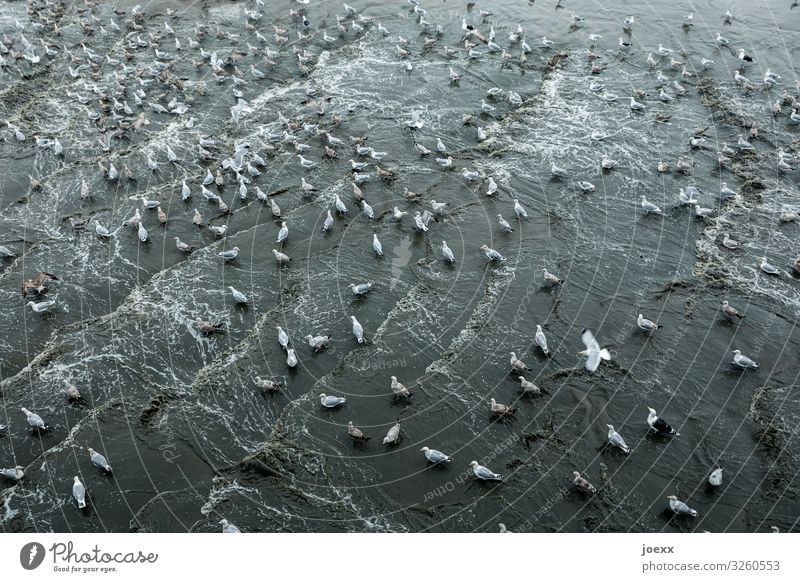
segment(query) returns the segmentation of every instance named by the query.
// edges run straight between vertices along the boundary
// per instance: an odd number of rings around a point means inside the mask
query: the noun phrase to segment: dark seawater
[[[499,521],[513,531],[749,532],[798,529],[800,282],[793,270],[800,224],[779,221],[781,209],[800,210],[797,173],[777,171],[777,148],[800,154],[799,125],[770,111],[783,92],[795,97],[800,14],[788,1],[669,3],[501,1],[471,6],[463,2],[424,1],[426,28],[403,2],[349,0],[366,19],[363,31],[337,31],[341,2],[311,0],[305,32],[296,2],[268,0],[262,9],[252,2],[145,2],[135,30],[129,27],[133,3],[96,2],[46,10],[41,2],[2,2],[0,21],[4,66],[0,68],[0,120],[17,125],[25,140],[0,127],[0,241],[18,256],[0,260],[0,386],[3,402],[0,466],[24,466],[22,482],[2,481],[0,520],[5,531],[218,531],[223,516],[245,531],[497,531]],[[241,201],[232,170],[219,191],[231,214],[202,198],[199,183],[245,142],[266,161]],[[346,141],[365,135],[396,179],[373,178],[361,186],[375,219],[356,212],[348,159],[365,160]],[[26,309],[19,285],[42,269],[58,275],[45,294],[58,300],[50,316]],[[294,261],[280,269],[271,255],[280,224],[255,194],[256,185],[277,201],[291,232],[283,249]],[[460,43],[462,16],[508,51],[510,60],[482,45],[480,59],[470,59]],[[578,354],[582,328],[590,327],[613,358],[588,375]],[[533,369],[525,375],[544,390],[539,398],[524,397],[508,364],[513,350]],[[659,100],[660,81],[646,60],[662,43],[692,76],[659,59],[669,103]],[[721,169],[716,152],[756,126],[755,151],[738,154]],[[678,190],[692,184],[700,189],[700,204],[717,212],[705,221],[678,203]],[[437,136],[447,145],[455,168],[444,170],[412,148],[415,141],[435,150]],[[450,209],[421,234],[411,219],[435,199]],[[671,439],[648,432],[647,407],[653,407],[682,434]],[[501,484],[478,483],[466,470],[474,458],[506,477]],[[324,158],[324,140],[305,124],[316,124],[344,141],[335,160]],[[673,493],[699,511],[698,518],[672,518],[665,497]],[[290,370],[274,328],[287,329],[301,362]],[[607,424],[613,424],[632,448],[630,456],[605,447]],[[317,168],[303,170],[283,131],[298,136]],[[223,81],[188,41],[204,25],[200,46],[221,61]],[[520,407],[514,418],[500,422],[488,413],[490,398]],[[74,474],[86,484],[91,501],[81,512],[69,495]],[[326,234],[321,226],[338,193],[349,209]],[[447,467],[428,466],[420,450],[423,445],[454,455]],[[234,75],[252,112],[233,124]],[[108,477],[91,465],[85,446],[104,452],[115,471]],[[33,434],[19,409],[24,406],[43,416],[51,430]],[[124,222],[139,208],[150,239],[144,245]],[[315,355],[302,338],[308,334],[333,334],[330,348]],[[225,239],[191,224],[195,207],[209,224],[229,226]],[[225,332],[205,337],[193,325],[196,317],[225,323]],[[543,324],[553,356],[546,359],[532,342],[536,324]],[[392,399],[392,374],[416,393],[410,403]],[[730,363],[737,348],[761,364],[745,374]],[[570,486],[576,469],[600,490],[589,497]],[[635,326],[638,312],[665,326],[649,338]],[[253,384],[256,375],[285,383],[279,394],[265,394]],[[325,410],[319,404],[320,392],[348,397],[343,409]],[[354,445],[345,429],[349,420],[373,437],[365,446]],[[190,105],[186,113],[156,113],[148,104],[174,101]],[[135,177],[109,182],[97,167],[111,163]],[[532,50],[522,64],[520,44],[508,40],[519,23]],[[726,470],[723,486],[713,491],[705,481],[716,463]],[[503,266],[486,264],[482,243],[509,257]],[[398,418],[403,430],[398,447],[380,444]],[[155,210],[142,210],[141,199],[158,200],[169,221],[161,227]],[[721,318],[722,299],[746,315],[740,323]],[[368,341],[359,346],[351,335],[350,315],[361,321]],[[771,278],[757,269],[762,255],[786,271]],[[663,218],[641,213],[642,194],[665,210]],[[367,297],[353,298],[348,283],[375,282]],[[65,153],[37,147],[35,137],[58,138]],[[708,126],[703,149],[687,145],[694,129]],[[543,285],[542,267],[567,280],[557,288]],[[201,136],[214,136],[209,161],[197,155]],[[245,308],[233,304],[228,285],[250,296]],[[772,89],[761,86],[767,67],[783,78]],[[239,259],[224,265],[217,252],[239,246]],[[453,267],[440,260],[443,239],[457,256]],[[94,220],[117,233],[106,241],[94,235]],[[737,68],[758,87],[748,90],[732,80]],[[638,89],[646,111],[632,112],[628,100]],[[197,248],[190,256],[175,249],[175,235]],[[724,232],[742,243],[736,252],[720,246]],[[514,218],[513,197],[530,213],[523,223]],[[409,58],[397,56],[398,34],[408,39]],[[732,201],[719,198],[722,181],[739,193]],[[71,403],[62,392],[71,383],[84,397]],[[552,179],[551,162],[568,170],[569,178]],[[687,175],[675,170],[678,157],[695,164]],[[516,228],[512,234],[498,229],[498,212]],[[615,170],[600,170],[603,155],[620,161]],[[740,47],[759,61],[745,65],[735,56]],[[373,232],[383,241],[384,257],[372,253]],[[415,111],[425,125],[416,131],[405,126]],[[501,189],[493,198],[484,195],[489,176]],[[586,195],[574,181],[591,180],[597,191]],[[422,194],[420,203],[405,202],[403,188]],[[193,191],[190,202],[180,200],[184,177]],[[309,196],[300,190],[301,176],[318,188]],[[394,205],[409,212],[399,225],[391,215]],[[465,181],[462,168],[480,172],[480,181]],[[294,49],[311,54],[302,72]],[[636,24],[624,35],[621,21],[632,14]],[[730,48],[717,48],[715,33],[730,39]],[[506,91],[518,92],[523,104],[511,105]],[[42,60],[34,65],[20,55],[30,50]],[[40,39],[52,44],[58,54],[46,56]],[[601,143],[589,138],[595,129],[609,134]],[[687,12],[694,12],[692,28],[680,26]],[[672,171],[659,174],[657,163],[668,160]],[[279,47],[273,25],[287,30]],[[449,66],[464,77],[451,84]],[[482,114],[481,98],[497,110]],[[129,127],[141,113],[149,124]],[[586,19],[572,28],[572,11]],[[169,164],[167,145],[181,160]],[[620,51],[619,35],[634,45]],[[70,221],[92,219],[84,230]],[[84,181],[92,198],[79,196]],[[722,22],[729,6],[736,19]],[[31,190],[28,174],[42,183]],[[687,90],[677,97],[675,79]]]

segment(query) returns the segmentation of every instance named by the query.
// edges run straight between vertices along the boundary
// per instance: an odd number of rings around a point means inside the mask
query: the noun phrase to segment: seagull
[[[416,210],[414,218],[416,227],[424,232],[426,232],[429,230],[427,226],[424,222],[420,212]]]
[[[590,182],[586,181],[576,181],[576,186],[581,190],[585,192],[594,192],[596,189],[595,185]]]
[[[502,216],[502,214],[498,214],[497,216],[499,225],[502,230],[509,233],[514,232],[514,230],[510,225]]]
[[[373,249],[378,256],[383,256],[382,245],[377,236],[377,234],[373,234]]]
[[[277,326],[276,328],[278,331],[278,340],[283,349],[287,349],[289,342],[289,337],[287,333],[283,330],[281,326]]]
[[[605,348],[601,349],[597,341],[590,330],[586,328],[582,331],[581,339],[587,349],[578,353],[587,357],[585,365],[587,370],[591,373],[598,369],[601,360],[610,360],[610,352]]]
[[[656,205],[648,201],[643,194],[641,197],[641,208],[644,210],[645,214],[662,214],[662,210]]]
[[[81,482],[78,476],[74,476],[74,480],[73,484],[72,493],[73,498],[75,499],[77,503],[79,508],[86,508],[86,491],[85,487]]]
[[[275,249],[272,250],[274,256],[275,256],[277,262],[282,265],[291,261],[291,258],[287,255]]]
[[[559,178],[563,178],[567,176],[567,171],[564,169],[556,165],[555,162],[551,162],[551,173],[553,177]]]
[[[518,410],[517,408],[509,405],[497,403],[495,399],[491,397],[490,402],[490,409],[492,413],[499,415],[512,414]]]
[[[351,316],[352,326],[352,332],[354,336],[357,340],[359,344],[363,343],[364,339],[364,333],[362,325],[358,322],[355,316]]]
[[[334,223],[334,220],[330,211],[330,209],[327,210],[327,215],[324,221],[322,229],[323,231],[327,231],[331,229]]]
[[[449,456],[440,451],[435,449],[431,449],[426,446],[420,449],[424,454],[427,460],[430,462],[438,464],[439,463],[448,463],[452,461],[452,457]]]
[[[697,511],[689,507],[683,502],[677,499],[676,495],[671,495],[666,498],[669,499],[669,506],[672,511],[677,514],[682,515],[680,514],[689,515],[695,518],[698,514]]]
[[[573,471],[573,485],[579,489],[586,492],[591,493],[595,493],[598,491],[596,489],[589,481],[582,477],[578,471]]]
[[[112,468],[104,456],[96,451],[90,447],[88,447],[87,450],[89,452],[90,458],[93,464],[98,467],[110,473],[112,472]]]
[[[486,245],[483,245],[479,248],[485,252],[487,258],[491,261],[506,262],[507,260],[505,257],[495,250],[490,248]]]
[[[237,259],[239,252],[239,247],[233,247],[232,249],[219,252],[217,255],[227,261]]]
[[[650,332],[654,331],[663,327],[662,325],[659,325],[652,321],[646,318],[640,313],[637,318],[637,324],[640,329],[646,331]]]
[[[522,361],[517,358],[515,352],[510,352],[511,357],[510,362],[513,371],[524,371],[531,370]]]
[[[347,398],[330,395],[326,395],[325,393],[320,393],[320,402],[323,407],[328,408],[334,408],[341,405],[345,404]]]
[[[754,361],[747,357],[742,355],[740,350],[736,349],[737,350],[733,350],[734,357],[732,363],[744,369],[751,368],[755,369],[758,368],[758,364]]]
[[[222,533],[241,533],[240,529],[236,526],[225,519],[221,519],[219,523],[222,527]]]
[[[43,420],[38,414],[30,412],[30,411],[22,406],[21,410],[26,416],[27,422],[30,427],[39,429],[44,430],[48,428]]]
[[[12,481],[17,481],[21,480],[24,476],[23,466],[17,466],[13,468],[6,468],[0,469],[0,475]]]
[[[279,390],[282,384],[268,379],[262,379],[259,375],[254,378],[255,385],[266,392],[273,392]]]
[[[293,368],[297,366],[298,360],[294,349],[288,347],[287,352],[287,358],[286,362],[288,367]]]
[[[514,210],[516,214],[519,219],[527,218],[528,216],[526,211],[519,202],[518,199],[514,199]]]
[[[764,273],[772,275],[780,275],[781,271],[776,267],[771,264],[767,261],[766,257],[762,257],[760,265],[760,268]]]
[[[532,394],[537,395],[541,393],[541,389],[536,385],[532,382],[529,381],[520,375],[519,378],[521,386],[523,393],[528,394]]]
[[[698,199],[694,198],[692,194],[688,194],[683,188],[680,188],[679,193],[679,200],[682,205],[694,205],[698,203]]]
[[[680,436],[673,428],[660,417],[657,414],[653,408],[648,408],[649,414],[647,418],[647,422],[650,428],[661,434]]]
[[[722,245],[727,248],[731,250],[738,249],[741,243],[731,238],[726,232],[723,237]]]
[[[502,476],[493,472],[486,467],[479,464],[478,462],[473,460],[470,464],[474,474],[478,479],[483,480],[494,480],[498,481],[502,480]]]
[[[709,476],[708,481],[711,486],[717,487],[722,484],[723,474],[723,470],[721,467],[717,466],[712,472]]]
[[[353,425],[352,421],[348,421],[348,428],[347,426],[348,433],[355,441],[360,442],[364,442],[372,438],[364,434],[362,430],[358,428]]]
[[[46,301],[38,302],[30,301],[26,303],[26,306],[30,307],[34,313],[42,314],[48,312],[51,307],[55,305],[56,301],[55,296],[53,299]]]
[[[446,241],[442,241],[442,253],[446,261],[450,262],[451,264],[455,262],[455,258],[453,253],[447,244]]]
[[[194,320],[199,331],[204,335],[208,335],[221,330],[225,325],[221,323],[217,323],[209,321],[205,321],[198,317]]]
[[[247,296],[242,293],[231,286],[227,287],[231,293],[233,298],[237,303],[242,304],[246,304],[249,302]]]
[[[400,434],[400,425],[399,420],[396,424],[391,427],[382,441],[384,445],[389,444],[397,444],[399,440]]]
[[[395,396],[412,397],[413,395],[404,385],[397,380],[396,376],[391,376],[391,389]]]
[[[545,282],[551,285],[557,285],[562,283],[563,281],[554,274],[548,272],[547,268],[542,268],[543,276]]]
[[[542,330],[541,324],[536,326],[537,329],[535,335],[535,342],[541,349],[545,355],[549,355],[550,353],[548,349],[547,342],[546,338]]]
[[[286,222],[281,222],[281,228],[280,228],[276,242],[281,243],[288,238],[289,231]]]
[[[363,295],[370,291],[374,284],[371,282],[366,282],[358,285],[354,284],[349,284],[349,288],[350,288],[354,295]]]
[[[607,437],[610,444],[619,448],[623,450],[626,454],[630,452],[630,448],[626,444],[624,440],[620,434],[614,430],[613,425],[608,424],[607,427],[609,429]]]
[[[733,307],[728,304],[730,303],[726,300],[722,302],[721,308],[724,315],[732,318],[736,317],[740,319],[744,317],[743,315],[739,314],[737,310]]]

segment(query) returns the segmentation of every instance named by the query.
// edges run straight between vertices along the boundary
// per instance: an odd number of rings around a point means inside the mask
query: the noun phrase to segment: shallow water
[[[10,66],[0,69],[0,110],[27,138],[0,129],[0,242],[19,256],[0,261],[0,385],[5,403],[0,465],[25,467],[21,483],[3,482],[1,522],[6,531],[217,531],[222,516],[248,531],[496,531],[500,521],[514,531],[740,531],[797,530],[800,511],[797,450],[800,283],[790,267],[798,251],[798,225],[777,220],[782,207],[799,209],[797,177],[776,171],[776,150],[798,151],[797,125],[771,113],[771,104],[794,85],[800,11],[774,1],[733,7],[734,22],[724,24],[725,3],[637,5],[567,1],[562,4],[495,1],[488,21],[464,3],[426,1],[427,20],[445,30],[431,49],[422,46],[436,31],[421,28],[406,2],[349,2],[368,18],[364,33],[337,33],[341,2],[314,2],[307,12],[315,38],[299,42],[300,20],[287,15],[294,2],[269,3],[254,25],[278,53],[272,66],[247,49],[265,46],[243,24],[254,3],[155,3],[146,5],[140,37],[159,30],[172,77],[183,79],[183,90],[157,81],[145,87],[144,108],[133,103],[139,84],[130,74],[126,102],[150,124],[118,133],[104,153],[97,140],[116,132],[105,108],[105,133],[87,115],[102,108],[95,89],[113,92],[115,66],[104,64],[71,77],[66,50],[86,61],[81,44],[144,71],[156,61],[152,49],[124,46],[126,15],[114,15],[112,4],[96,3],[92,36],[84,37],[80,23],[91,18],[70,5],[59,18],[62,37],[34,27],[23,3],[4,1],[0,27],[17,53],[44,37],[60,51],[35,65],[4,55]],[[325,159],[322,139],[302,129],[315,122],[336,137],[366,136],[396,180],[372,179],[361,186],[376,216],[357,215],[350,182],[351,146],[338,146],[338,160]],[[268,161],[240,201],[232,171],[220,193],[232,212],[226,216],[200,195],[200,181],[243,141]],[[210,28],[200,46],[222,58],[234,53],[246,83],[239,88],[254,111],[234,125],[232,81],[217,82],[188,41],[201,21]],[[681,81],[688,94],[663,104],[647,57],[661,42],[694,76]],[[470,60],[463,49],[449,59],[442,48],[459,46],[462,16],[486,34],[491,23],[512,60],[491,52]],[[784,78],[776,88],[746,92],[731,80],[741,61],[712,40],[717,31],[758,59],[741,72],[756,83],[768,67]],[[58,306],[47,317],[31,313],[21,299],[20,284],[41,269],[60,277],[47,285]],[[271,254],[280,224],[254,194],[256,185],[275,198],[291,231],[283,250],[294,260],[280,269]],[[577,355],[584,326],[612,351],[612,360],[590,376]],[[140,244],[134,228],[122,227],[144,198],[159,200],[169,222],[160,227],[154,211],[141,209],[150,240]],[[756,153],[743,153],[721,170],[715,153],[757,125]],[[533,369],[525,375],[545,391],[535,400],[522,395],[507,363],[513,350]],[[700,203],[717,211],[705,222],[677,203],[679,187],[700,187]],[[411,217],[434,199],[450,205],[424,235],[414,229]],[[443,170],[413,149],[415,141],[435,150],[437,137],[445,143],[457,169]],[[300,136],[317,168],[301,169],[291,144],[268,139],[286,130]],[[647,407],[656,408],[682,435],[670,439],[648,433]],[[472,458],[505,475],[501,484],[477,483],[466,470]],[[301,364],[291,370],[275,337],[278,324],[292,337]],[[674,493],[700,512],[696,519],[672,518],[665,497]],[[107,241],[72,226],[69,219],[94,219],[117,233]],[[607,423],[614,425],[634,450],[627,456],[604,447]],[[320,227],[337,193],[350,209],[327,234]],[[70,497],[71,476],[80,475],[90,494],[89,508],[80,512]],[[192,106],[182,115],[154,113],[146,103],[175,98]],[[497,421],[488,412],[490,397],[520,407],[513,420]],[[524,64],[507,34],[521,23],[532,50]],[[455,457],[448,467],[428,467],[420,447],[437,448]],[[83,447],[103,451],[114,468],[113,478],[94,469]],[[730,364],[734,348],[760,362],[759,371],[742,373]],[[19,407],[39,412],[51,429],[40,434],[29,431]],[[333,334],[330,348],[315,355],[302,338],[308,334]],[[107,181],[97,165],[131,168],[136,180]],[[205,337],[194,326],[195,317],[224,322],[226,332]],[[229,226],[224,240],[191,223],[194,207],[209,224]],[[209,134],[218,142],[212,162],[198,158],[196,142]],[[543,324],[553,355],[546,359],[532,342],[536,324]],[[391,398],[392,374],[416,393],[409,403]],[[570,486],[576,469],[600,490],[586,497]],[[746,315],[740,324],[722,319],[718,306],[724,298]],[[255,375],[284,382],[280,394],[262,394],[253,381]],[[344,408],[328,411],[318,405],[320,392],[348,397]],[[649,338],[635,327],[639,312],[665,326]],[[503,266],[488,265],[479,245],[487,244],[509,258]],[[606,70],[591,75],[589,33],[603,35],[593,48]],[[520,107],[486,94],[494,86],[521,94]],[[58,137],[65,155],[36,147],[34,136]],[[397,447],[382,446],[382,437],[399,419],[403,438]],[[645,113],[633,113],[627,105],[633,90],[647,91]],[[711,491],[705,479],[717,463],[725,468],[724,486]],[[641,194],[664,209],[664,217],[645,216],[638,205]],[[346,431],[348,419],[373,438],[355,446]],[[768,278],[757,269],[763,255],[787,272]],[[691,131],[707,126],[705,149],[689,150]],[[299,72],[294,47],[313,52],[307,75]],[[351,336],[350,314],[362,323],[368,340],[361,346]],[[620,99],[611,104],[587,87],[599,80]],[[353,298],[348,283],[376,282],[368,296]],[[542,285],[543,266],[566,280],[559,288]],[[458,259],[452,267],[441,261],[441,240],[446,240]],[[483,142],[461,118],[469,113],[489,135]],[[81,402],[67,402],[62,390],[69,382],[81,389]],[[251,305],[237,308],[226,287],[247,293]],[[223,265],[216,252],[239,246],[239,259]],[[529,211],[528,221],[512,220],[514,197]],[[409,38],[410,58],[396,56],[397,35]],[[723,232],[743,243],[737,252],[720,246]],[[175,235],[197,248],[188,257],[174,247]],[[689,176],[674,170],[678,157],[695,162]],[[740,193],[731,201],[719,200],[722,181]],[[563,181],[549,175],[553,160],[570,173]],[[614,171],[599,170],[603,154],[620,161]],[[278,48],[273,25],[285,28],[290,41]],[[659,67],[671,80],[681,78],[666,57]],[[421,111],[422,130],[405,127],[413,111]],[[423,195],[418,205],[403,200],[403,187]],[[573,181],[591,180],[597,191],[584,195]],[[480,171],[480,182],[465,182],[461,168]],[[501,188],[493,198],[484,195],[489,175]],[[299,190],[301,176],[318,188],[310,197]],[[515,226],[512,234],[498,229],[498,212]],[[382,259],[372,253],[372,233],[384,244]],[[399,225],[391,215],[394,205],[410,212]],[[626,36],[620,22],[632,13],[637,21]],[[192,200],[180,201],[184,177],[192,188]],[[671,173],[656,172],[658,160],[671,160]],[[547,63],[560,50],[569,55],[554,68]],[[600,143],[588,138],[598,128],[610,136]],[[622,34],[633,46],[621,52],[615,39]],[[497,108],[489,114],[479,112],[482,98]],[[161,164],[158,173],[146,168],[148,155]],[[40,190],[29,188],[28,173],[43,182]],[[657,111],[673,116],[667,124],[654,121]],[[552,50],[540,46],[543,33],[556,44]],[[124,31],[116,34],[107,25],[112,16]],[[571,11],[587,19],[571,28]],[[167,144],[182,161],[167,162]],[[182,48],[163,30],[168,21]],[[692,10],[694,27],[679,25]],[[93,197],[78,196],[85,180]],[[464,77],[450,84],[449,67]],[[251,63],[267,77],[254,80]],[[67,93],[90,97],[85,106]],[[703,71],[701,57],[716,61]]]

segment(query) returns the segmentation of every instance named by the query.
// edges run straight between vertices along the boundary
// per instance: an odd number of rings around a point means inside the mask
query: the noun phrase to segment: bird
[[[723,469],[718,465],[712,472],[709,476],[708,481],[711,486],[717,487],[722,484],[723,474]]]
[[[656,205],[650,202],[646,199],[645,195],[641,195],[641,208],[644,210],[645,214],[662,214],[662,210]]]
[[[197,328],[202,334],[207,335],[214,333],[223,329],[224,325],[225,324],[202,320],[200,317],[195,318],[195,323]]]
[[[222,528],[222,533],[241,533],[239,528],[233,524],[227,521],[227,519],[223,519],[218,522]]]
[[[545,282],[551,285],[560,285],[563,281],[554,274],[548,272],[547,268],[542,268],[543,276]]]
[[[731,306],[727,300],[724,300],[721,305],[721,309],[723,314],[724,315],[731,318],[737,318],[742,319],[744,316],[738,312],[735,308]]]
[[[42,430],[44,430],[48,428],[46,424],[43,420],[38,414],[30,412],[27,408],[22,407],[21,410],[26,416],[27,422],[30,427]]]
[[[112,468],[104,456],[96,451],[90,447],[88,447],[87,450],[89,452],[90,458],[93,464],[98,467],[110,473],[112,472]]]
[[[276,242],[281,243],[288,238],[289,231],[286,222],[281,222],[281,228],[280,228]]]
[[[395,396],[408,397],[408,398],[413,397],[413,393],[410,392],[407,387],[398,381],[396,376],[391,376],[391,390]]]
[[[675,495],[671,495],[666,498],[669,500],[669,506],[670,510],[679,515],[689,515],[695,518],[698,514],[697,511],[691,508],[683,502],[679,500]]]
[[[352,323],[352,332],[358,343],[360,344],[364,342],[364,331],[362,325],[358,321],[355,316],[350,316]]]
[[[353,425],[352,421],[348,421],[348,427],[347,425],[348,434],[357,442],[365,442],[372,437],[365,435],[363,431]]]
[[[541,394],[541,390],[538,386],[524,378],[521,374],[519,378],[522,390],[524,394],[537,395]]]
[[[29,301],[25,304],[35,313],[42,314],[47,313],[50,309],[56,302],[55,296],[52,300],[37,302]]]
[[[544,333],[543,333],[541,325],[536,325],[535,341],[536,345],[540,347],[540,348],[545,355],[549,355],[550,354],[547,343],[547,340]]]
[[[420,449],[424,454],[426,458],[429,462],[437,464],[442,463],[450,463],[453,458],[440,451],[425,446]]]
[[[593,485],[586,479],[582,477],[578,471],[573,471],[573,485],[580,490],[585,492],[592,493],[596,493],[597,491],[594,485]]]
[[[139,222],[138,225],[138,237],[141,242],[147,242],[148,238],[148,233],[147,231],[141,222]]]
[[[500,415],[512,414],[518,410],[518,408],[509,405],[497,403],[495,399],[491,397],[490,402],[490,409],[493,414]]]
[[[305,337],[308,341],[310,347],[316,352],[322,351],[326,347],[330,344],[331,336],[327,335],[322,335],[314,336],[309,334]]]
[[[673,428],[660,417],[657,414],[653,408],[648,408],[649,414],[647,418],[647,422],[650,428],[661,434],[680,436]]]
[[[378,256],[383,256],[383,254],[382,245],[377,236],[377,234],[373,234],[373,249]]]
[[[722,245],[730,250],[734,250],[740,248],[740,243],[734,239],[730,237],[726,232],[723,237]]]
[[[510,362],[513,371],[524,371],[531,370],[522,361],[517,358],[515,352],[510,352],[511,357]]]
[[[630,449],[627,445],[622,437],[619,433],[615,431],[613,425],[606,425],[609,430],[607,436],[609,444],[617,447],[624,451],[626,454],[630,452]]]
[[[455,262],[455,258],[453,253],[449,246],[447,245],[446,241],[442,241],[442,254],[446,261],[450,262],[451,264]]]
[[[500,481],[502,480],[502,476],[493,472],[488,468],[479,464],[478,462],[473,460],[470,464],[474,475],[480,480],[491,480]]]
[[[400,425],[399,420],[391,427],[384,438],[382,442],[384,445],[389,444],[396,444],[399,442],[400,432]]]
[[[274,392],[280,389],[282,385],[280,382],[276,382],[272,380],[268,379],[261,378],[260,376],[255,376],[254,381],[255,385],[262,390],[268,392]]]
[[[72,496],[77,501],[78,507],[82,509],[86,507],[86,488],[80,480],[78,476],[74,476],[72,491]]]
[[[514,230],[507,221],[503,218],[502,214],[498,214],[497,216],[499,225],[502,230],[509,233],[514,232]]]
[[[289,344],[289,337],[287,333],[283,329],[281,326],[276,326],[278,333],[278,341],[280,345],[281,345],[283,349],[287,349]]]
[[[754,369],[758,368],[758,364],[753,360],[747,357],[742,355],[740,350],[736,349],[732,351],[734,355],[732,363],[744,369],[752,368]]]
[[[581,339],[586,348],[578,354],[588,357],[585,363],[586,370],[592,373],[598,369],[601,360],[610,360],[610,352],[605,348],[600,348],[599,344],[592,333],[588,328],[584,328],[581,335]]]
[[[286,353],[287,351],[287,355],[286,362],[288,367],[292,368],[296,367],[298,363],[298,359],[295,352],[294,348],[287,348]]]
[[[764,273],[772,275],[780,275],[781,271],[776,267],[767,261],[766,257],[762,257],[760,265],[760,268]]]
[[[234,287],[230,286],[228,288],[231,293],[234,300],[239,304],[247,304],[249,301],[246,295],[237,290]]]
[[[487,257],[490,261],[505,262],[508,260],[505,257],[495,250],[490,248],[486,245],[482,245],[479,249],[483,250]]]
[[[363,295],[370,291],[374,284],[371,282],[362,283],[357,285],[352,283],[348,285],[354,295],[359,295],[357,296]]]
[[[231,249],[219,252],[218,255],[221,259],[222,258],[227,261],[233,260],[237,258],[239,253],[239,247],[234,247]]]
[[[654,331],[663,327],[663,326],[656,323],[646,318],[640,313],[637,318],[637,324],[640,330],[651,332]]]
[[[275,257],[277,262],[281,265],[288,263],[292,260],[288,255],[277,250],[278,249],[273,249],[272,252]]]
[[[13,468],[6,468],[0,469],[0,475],[11,481],[20,481],[24,476],[23,466],[17,466]]]
[[[326,408],[335,408],[342,405],[346,403],[346,398],[329,395],[324,394],[326,393],[321,393],[319,397],[321,405]]]
[[[178,236],[174,237],[176,244],[177,249],[182,252],[187,253],[191,253],[194,249],[194,247],[180,240],[181,239]]]

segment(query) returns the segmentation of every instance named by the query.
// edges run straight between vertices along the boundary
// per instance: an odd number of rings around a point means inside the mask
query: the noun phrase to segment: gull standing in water
[[[241,533],[240,529],[236,526],[225,519],[221,519],[219,523],[222,528],[222,533]]]
[[[652,408],[648,408],[649,412],[647,419],[647,422],[651,429],[661,434],[669,435],[680,436],[667,422],[657,415],[656,411]]]
[[[664,327],[646,318],[640,313],[637,318],[637,325],[642,331],[652,332]]]
[[[738,366],[745,369],[751,368],[754,369],[758,368],[758,364],[753,360],[747,357],[742,355],[740,350],[737,349],[733,351],[734,356],[733,363]]]
[[[452,264],[456,261],[455,260],[454,254],[447,244],[446,241],[442,241],[442,254],[446,260]]]
[[[409,398],[413,397],[413,393],[408,390],[407,387],[398,381],[396,376],[391,376],[391,389],[394,395]]]
[[[544,333],[543,333],[541,325],[537,325],[536,328],[537,330],[535,334],[535,343],[541,348],[542,352],[546,355],[550,355],[549,348],[548,350],[547,340]]]
[[[86,491],[85,487],[81,482],[78,476],[74,476],[74,480],[73,484],[72,493],[73,498],[77,501],[78,507],[82,509],[86,507]]]
[[[670,510],[679,515],[689,515],[695,518],[698,514],[697,511],[691,508],[683,502],[679,500],[675,495],[671,495],[666,498],[669,500],[669,506]]]
[[[627,454],[630,452],[630,448],[627,445],[622,437],[619,433],[615,431],[613,425],[608,424],[607,427],[609,429],[607,437],[610,444],[619,448]]]
[[[22,406],[21,410],[26,416],[27,422],[30,427],[38,429],[43,430],[47,429],[47,425],[39,415],[31,412]]]
[[[383,256],[383,254],[382,245],[377,236],[377,234],[373,234],[373,249],[378,256]]]
[[[327,395],[324,393],[320,393],[320,402],[323,407],[328,408],[335,408],[342,405],[346,403],[346,398],[331,395]]]
[[[645,214],[659,214],[659,215],[663,214],[661,209],[656,205],[648,201],[644,195],[641,195],[641,208],[644,210]]]
[[[722,483],[723,477],[723,469],[719,466],[717,466],[710,475],[708,479],[709,484],[715,487],[719,487]]]
[[[239,304],[246,304],[249,302],[247,296],[234,288],[235,287],[229,286],[228,288],[231,293],[234,300]]]
[[[485,252],[486,256],[490,261],[505,262],[508,260],[505,257],[495,250],[490,248],[486,245],[483,245],[479,248]]]
[[[478,479],[483,480],[493,480],[500,481],[502,480],[502,476],[493,472],[488,468],[479,464],[478,462],[473,460],[470,465],[474,474]]]
[[[420,449],[424,454],[427,460],[432,463],[448,463],[452,461],[452,458],[438,450],[429,448],[426,446]]]
[[[355,316],[351,316],[352,326],[352,332],[354,336],[357,340],[359,344],[364,343],[364,331],[362,325],[358,321]]]
[[[577,471],[573,471],[573,485],[580,490],[586,492],[591,493],[595,493],[597,492],[596,488]]]
[[[112,472],[112,468],[104,456],[96,451],[90,447],[88,447],[87,450],[89,452],[90,458],[93,464],[98,467],[110,473]]]

